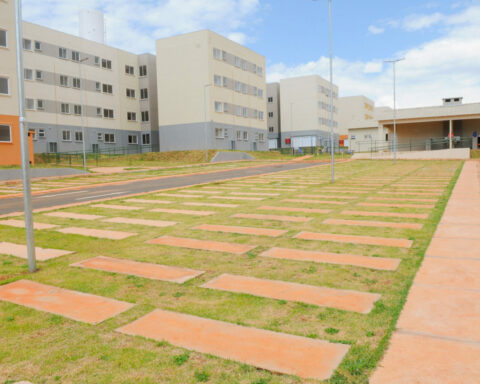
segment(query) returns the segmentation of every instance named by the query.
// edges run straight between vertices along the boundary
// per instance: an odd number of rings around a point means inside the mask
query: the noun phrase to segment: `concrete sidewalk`
[[[71,168],[31,168],[31,178],[37,178],[75,175],[86,174],[83,170]],[[13,168],[11,169],[0,169],[0,181],[22,180],[22,169]]]
[[[466,162],[420,269],[417,274],[387,351],[377,370],[371,378],[370,384],[412,384],[416,383],[427,384],[479,384],[480,378],[480,162],[471,160]]]

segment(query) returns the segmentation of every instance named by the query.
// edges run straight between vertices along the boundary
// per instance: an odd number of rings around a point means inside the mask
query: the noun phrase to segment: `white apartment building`
[[[281,147],[281,123],[280,100],[280,83],[268,83],[267,86],[267,123],[268,129],[269,149],[276,149]]]
[[[281,124],[281,147],[292,147],[296,148],[301,147],[321,146],[328,147],[330,144],[330,127],[333,125],[335,133],[335,142],[338,143],[338,87],[334,85],[333,92],[334,119],[331,123],[330,102],[330,83],[326,80],[316,75],[305,76],[283,79],[280,80],[280,102]]]
[[[158,40],[156,44],[157,64],[158,112],[160,140],[160,150],[165,151],[191,149],[205,149],[268,150],[266,105],[265,58],[249,49],[209,30],[204,30]]]

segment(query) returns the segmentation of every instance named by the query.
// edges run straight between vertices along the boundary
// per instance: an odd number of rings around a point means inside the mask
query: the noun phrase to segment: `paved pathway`
[[[449,383],[476,384],[480,382],[480,287],[479,283],[480,267],[480,162],[467,160],[433,239],[426,253],[424,261],[415,279],[386,354],[378,369],[371,378],[370,384],[415,384],[444,384]]]
[[[71,168],[31,168],[31,177],[34,178],[47,177],[62,176],[77,175],[86,173],[82,170]],[[0,181],[15,180],[22,180],[22,170],[18,168],[13,169],[0,169]]]

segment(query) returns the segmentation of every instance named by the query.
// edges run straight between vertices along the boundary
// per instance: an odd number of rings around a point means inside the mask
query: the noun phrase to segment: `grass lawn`
[[[330,168],[326,166],[211,184],[221,196],[241,196],[231,192],[276,193],[280,196],[262,196],[263,200],[229,200],[213,199],[206,192],[200,197],[168,197],[164,195],[183,193],[178,191],[141,195],[139,199],[170,200],[172,204],[131,203],[117,198],[103,204],[138,206],[143,210],[129,211],[91,207],[92,204],[68,208],[62,211],[95,215],[177,221],[175,226],[160,228],[58,218],[35,214],[35,221],[60,225],[137,232],[137,236],[117,241],[62,234],[53,230],[36,231],[36,246],[69,250],[77,253],[39,263],[39,272],[29,275],[25,260],[0,254],[0,285],[24,279],[134,303],[133,308],[98,325],[89,325],[6,302],[0,302],[0,383],[29,380],[35,383],[170,383],[287,384],[320,382],[274,373],[236,362],[183,349],[167,343],[116,333],[115,329],[133,321],[157,308],[263,329],[350,345],[349,351],[328,383],[366,383],[382,356],[413,279],[442,214],[462,166],[462,161],[400,161],[395,165],[389,161],[356,161],[337,165],[335,190],[343,189],[356,199],[344,199],[345,194],[330,190]],[[223,273],[299,283],[316,286],[382,294],[372,311],[366,314],[318,306],[209,289],[199,287]],[[178,284],[75,267],[69,265],[98,255],[203,270],[204,274],[183,284]],[[272,247],[278,247],[401,259],[399,267],[393,272],[352,266],[268,258],[259,255]],[[146,242],[164,235],[258,245],[251,252],[241,255],[150,244]],[[398,238],[413,240],[412,248],[401,248],[296,239],[292,237],[302,231]],[[443,191],[440,195],[427,197],[437,199],[433,208],[364,207],[356,204],[380,197],[382,203],[402,203],[394,199],[427,198],[423,195],[393,194],[403,190],[395,184],[426,184]],[[195,230],[191,228],[205,223],[287,230],[285,234],[276,238]],[[422,229],[406,229],[322,224],[328,218],[393,222],[422,223]],[[269,214],[312,217],[311,221],[300,223],[232,218],[235,213]],[[428,219],[411,219],[391,217],[371,217],[340,214],[345,210],[408,213],[427,213]],[[204,217],[150,212],[154,208],[169,208],[216,211],[214,215]],[[331,201],[346,202],[342,205],[284,202],[283,199],[302,199],[301,194],[331,196]],[[267,211],[258,208],[265,205],[282,207],[321,208],[332,210],[328,214]],[[0,225],[0,241],[25,244],[23,230]],[[186,206],[184,202],[239,204],[237,208]],[[199,186],[180,189],[189,192],[215,190]],[[364,188],[368,193],[353,192]]]

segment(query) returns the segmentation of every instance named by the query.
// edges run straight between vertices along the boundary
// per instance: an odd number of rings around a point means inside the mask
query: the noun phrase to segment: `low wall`
[[[404,160],[439,160],[470,159],[470,148],[455,148],[453,149],[449,149],[425,151],[413,151],[397,152],[397,159]],[[370,159],[391,160],[395,157],[393,152],[377,152],[373,153],[355,153],[351,159]]]

